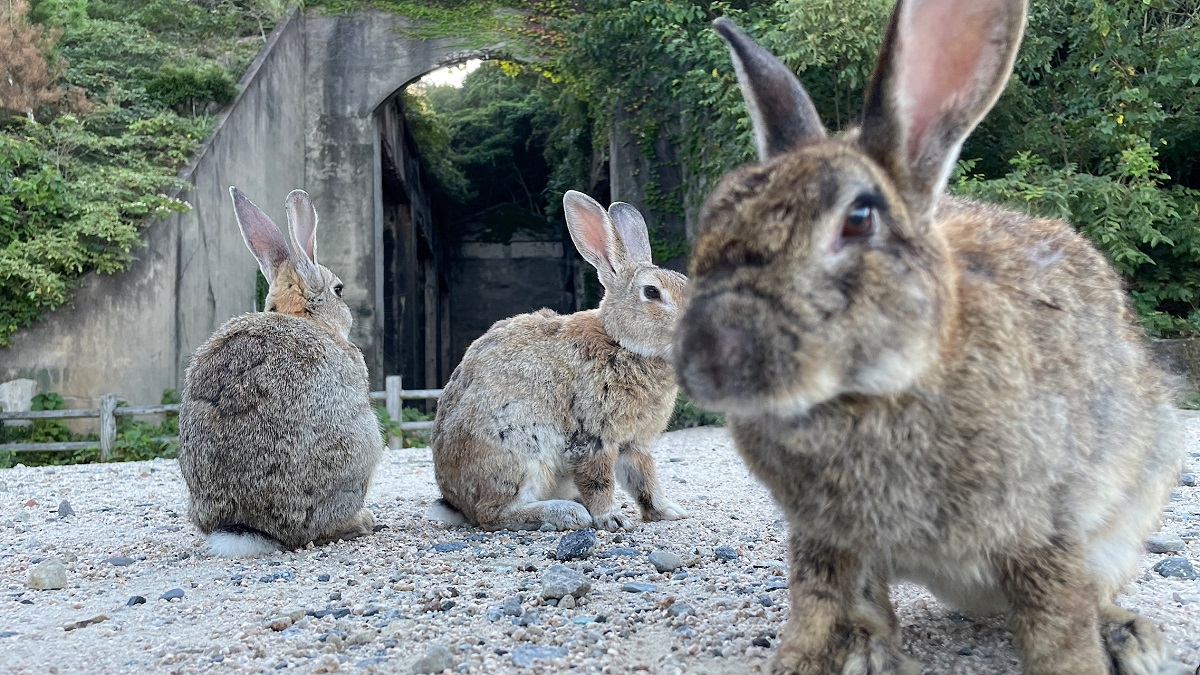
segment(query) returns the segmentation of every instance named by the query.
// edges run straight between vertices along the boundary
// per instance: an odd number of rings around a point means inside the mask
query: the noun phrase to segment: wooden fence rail
[[[100,440],[95,441],[25,443],[0,444],[0,451],[18,452],[79,450],[99,447],[101,463],[108,460],[116,441],[116,417],[178,412],[179,404],[167,404],[152,406],[117,406],[117,395],[111,393],[102,395],[99,408],[42,411],[8,412],[0,411],[0,423],[10,420],[19,420],[100,418]],[[401,376],[387,376],[385,380],[386,390],[369,393],[373,402],[384,401],[390,418],[401,422],[398,427],[402,431],[427,430],[432,426],[432,422],[402,422],[402,400],[435,399],[440,397],[442,390],[403,390]],[[177,440],[177,436],[155,437],[158,442],[169,442]],[[395,439],[389,437],[389,444]]]

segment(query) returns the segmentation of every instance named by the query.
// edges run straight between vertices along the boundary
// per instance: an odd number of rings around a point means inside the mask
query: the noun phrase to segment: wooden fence
[[[178,412],[179,404],[134,407],[124,406],[117,407],[117,395],[111,393],[102,395],[99,408],[42,411],[10,412],[0,411],[0,422],[13,420],[100,418],[100,437],[98,441],[19,443],[0,444],[0,451],[19,452],[46,451],[67,451],[94,448],[98,447],[100,451],[99,462],[107,461],[115,444],[117,436],[116,417],[123,416],[158,414]],[[436,399],[442,394],[442,389],[420,390],[403,390],[401,376],[387,376],[385,380],[385,391],[370,392],[371,402],[384,402],[389,418],[400,423],[398,428],[402,431],[428,430],[432,425],[432,421],[402,422],[402,400]],[[160,442],[169,442],[177,440],[178,436],[165,436],[153,439]],[[389,445],[395,439],[389,437]]]

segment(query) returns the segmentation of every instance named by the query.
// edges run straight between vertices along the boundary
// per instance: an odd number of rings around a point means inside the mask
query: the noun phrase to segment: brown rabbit
[[[375,521],[371,512],[363,508],[365,494],[383,449],[381,432],[369,398],[368,374],[361,352],[347,340],[353,317],[342,297],[342,281],[315,260],[317,214],[306,192],[295,190],[286,199],[288,219],[299,254],[293,254],[276,224],[236,188],[230,189],[240,230],[270,284],[264,312],[240,315],[227,321],[196,351],[187,370],[179,417],[180,444],[179,463],[191,497],[190,517],[207,538],[210,551],[220,556],[251,556],[372,533]]]
[[[1022,0],[902,0],[894,10],[868,90],[861,128],[828,138],[807,95],[791,72],[724,19],[714,24],[730,47],[754,126],[761,162],[729,174],[705,203],[691,262],[689,299],[675,339],[677,372],[683,389],[703,406],[724,410],[739,452],[789,518],[790,615],[770,671],[808,675],[921,672],[905,654],[888,592],[891,580],[914,580],[968,613],[1006,611],[1027,673],[1043,675],[1151,674],[1184,669],[1168,658],[1160,631],[1150,622],[1114,604],[1114,597],[1139,569],[1144,537],[1154,529],[1182,462],[1181,443],[1163,376],[1148,357],[1119,279],[1103,256],[1066,224],[942,194],[963,140],[996,101],[1011,71],[1026,16]]]
[[[662,494],[648,445],[667,426],[678,390],[667,357],[687,279],[680,274],[653,266],[645,221],[634,207],[617,201],[608,210],[581,192],[569,191],[563,197],[568,229],[582,256],[596,268],[605,293],[598,309],[562,316],[547,309],[499,321],[470,346],[444,388],[430,436],[436,477],[443,496],[431,515],[454,525],[467,521],[488,529],[536,529],[547,523],[558,529],[593,527],[611,530],[629,527],[629,520],[614,509],[614,476],[634,498],[645,520],[672,520],[688,515]]]

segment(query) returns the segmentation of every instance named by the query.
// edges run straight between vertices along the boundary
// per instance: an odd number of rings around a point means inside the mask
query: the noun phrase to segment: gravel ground
[[[120,672],[329,671],[532,673],[584,672],[737,673],[761,671],[787,615],[782,521],[773,503],[738,460],[728,435],[718,428],[666,433],[656,445],[660,474],[669,495],[693,514],[688,520],[638,525],[632,533],[598,533],[587,555],[559,562],[556,549],[587,548],[589,534],[542,533],[487,533],[442,527],[424,519],[423,511],[437,493],[428,449],[387,451],[367,501],[385,529],[366,539],[254,560],[215,559],[204,554],[201,537],[186,523],[186,492],[175,461],[0,470],[0,672]],[[987,674],[1019,673],[1018,661],[1000,619],[956,615],[916,586],[898,585],[893,591],[908,648],[930,673]],[[1145,555],[1143,572],[1122,601],[1162,626],[1181,661],[1200,664],[1200,581],[1164,577],[1152,568],[1166,558],[1185,556],[1200,564],[1200,487],[1181,485],[1165,515],[1161,537],[1180,540],[1181,552]],[[65,563],[65,589],[36,591],[28,586],[32,570],[54,565],[54,558]],[[1200,416],[1188,416],[1188,472],[1200,471]],[[575,592],[556,606],[541,596]],[[624,494],[626,512],[636,515]]]

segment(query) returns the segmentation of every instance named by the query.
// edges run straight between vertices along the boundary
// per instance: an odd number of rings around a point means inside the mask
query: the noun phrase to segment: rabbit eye
[[[856,206],[848,211],[843,222],[841,236],[842,240],[860,239],[871,235],[874,231],[874,209],[868,206]]]
[[[652,285],[645,285],[642,290],[644,297],[649,300],[661,300],[661,293],[659,289]]]
[[[337,297],[342,297],[343,289],[343,284],[339,283],[334,286],[333,289],[334,292]]]

